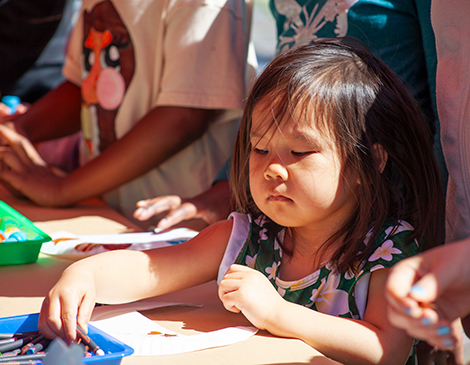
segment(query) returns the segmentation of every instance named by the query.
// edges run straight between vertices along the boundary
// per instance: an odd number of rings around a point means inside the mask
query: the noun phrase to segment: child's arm
[[[238,265],[233,265],[226,275],[219,288],[219,295],[227,309],[236,312],[240,311],[258,328],[267,330],[277,336],[299,338],[327,356],[342,363],[353,364],[404,364],[410,352],[413,340],[407,336],[404,331],[394,328],[389,322],[386,315],[386,304],[384,294],[384,288],[387,270],[378,270],[371,274],[368,301],[364,321],[347,319],[321,313],[305,307],[285,301],[277,292],[264,275],[250,268]]]
[[[2,132],[4,138],[8,140],[13,151],[1,154],[0,159],[10,168],[1,170],[0,178],[16,190],[40,205],[53,206],[63,206],[75,203],[84,199],[99,195],[119,186],[141,175],[154,168],[183,149],[201,136],[219,112],[210,110],[175,107],[156,107],[145,116],[129,133],[106,149],[103,153],[86,165],[76,170],[68,176],[58,176],[52,173],[48,167],[43,164],[38,164],[29,156],[28,151],[33,148],[30,143],[19,135],[6,135]]]
[[[170,292],[193,286],[215,279],[231,233],[232,219],[217,223],[207,228],[190,241],[179,245],[146,251],[117,250],[93,256],[79,261],[71,265],[64,271],[59,280],[46,297],[43,303],[39,320],[39,329],[48,339],[58,335],[69,340],[75,339],[76,322],[86,328],[96,301],[103,303],[116,303],[129,302]]]
[[[79,87],[67,81],[65,81],[56,88],[52,90],[39,100],[28,108],[27,112],[16,116],[12,120],[15,126],[16,131],[25,136],[33,143],[44,141],[66,136],[74,133],[80,131],[81,125],[80,119],[81,101],[81,92]]]

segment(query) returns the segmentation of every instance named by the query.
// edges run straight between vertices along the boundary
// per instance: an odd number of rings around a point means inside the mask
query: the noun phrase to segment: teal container
[[[11,207],[2,201],[0,201],[0,230],[3,232],[13,227],[17,228],[26,234],[27,241],[0,242],[0,265],[13,265],[37,262],[42,243],[52,240],[49,236],[38,228],[28,219]]]

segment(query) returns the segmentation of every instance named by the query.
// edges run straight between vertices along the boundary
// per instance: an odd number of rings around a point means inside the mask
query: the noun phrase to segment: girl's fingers
[[[87,295],[86,295],[78,309],[77,322],[83,329],[87,328],[95,305],[95,301]]]
[[[235,292],[224,292],[221,294],[219,290],[219,296],[224,306],[227,310],[232,312],[237,313],[241,312],[236,303],[237,303],[237,293]]]

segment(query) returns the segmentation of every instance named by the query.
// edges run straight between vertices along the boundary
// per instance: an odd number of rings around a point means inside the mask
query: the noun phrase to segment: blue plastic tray
[[[88,329],[88,334],[105,353],[105,356],[95,356],[82,359],[83,364],[115,365],[119,365],[123,357],[131,355],[134,351],[132,348],[93,326],[89,324]],[[38,323],[39,313],[34,314],[10,317],[0,318],[0,333],[17,333],[21,332],[34,331],[38,329]]]

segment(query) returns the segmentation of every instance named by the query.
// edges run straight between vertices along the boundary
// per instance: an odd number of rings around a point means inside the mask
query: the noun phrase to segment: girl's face
[[[309,127],[306,122],[296,123],[291,119],[282,122],[280,128],[272,127],[270,111],[257,105],[252,116],[252,126],[250,135],[252,150],[250,156],[249,172],[251,193],[254,201],[260,210],[278,224],[288,227],[325,227],[325,224],[332,229],[339,229],[351,215],[356,205],[355,193],[358,183],[358,177],[349,169],[344,167],[334,143],[326,134]]]

